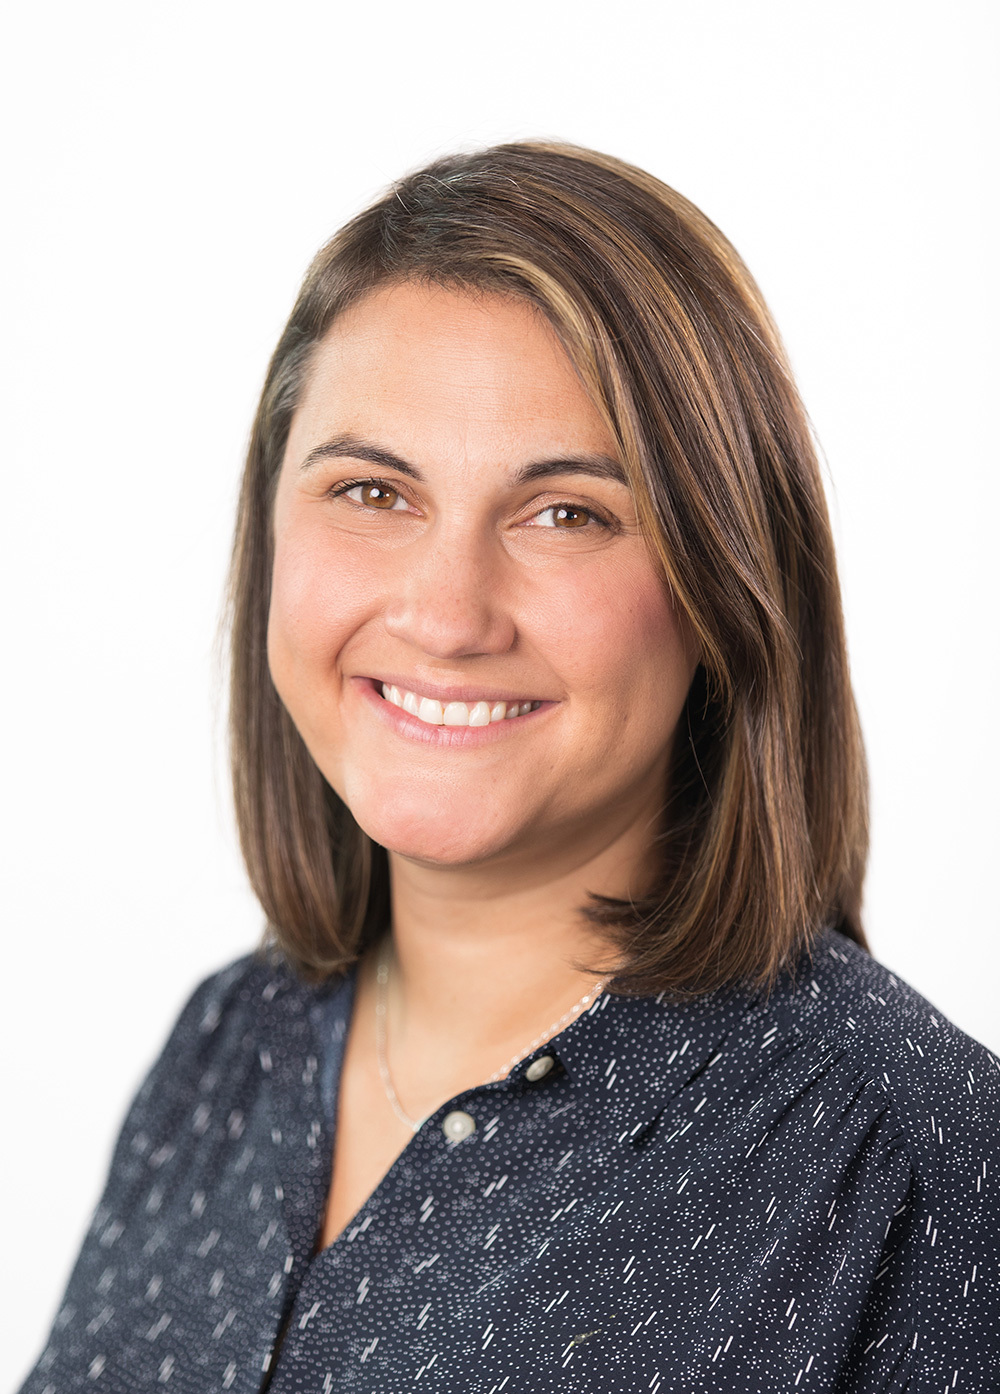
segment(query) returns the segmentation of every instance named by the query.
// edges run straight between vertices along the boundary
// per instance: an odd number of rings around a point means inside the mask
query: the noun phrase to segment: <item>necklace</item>
[[[381,945],[377,962],[376,980],[375,1027],[378,1066],[387,1098],[397,1118],[416,1133],[427,1118],[413,1119],[402,1109],[389,1072],[386,1051],[386,993],[389,971],[388,952],[389,936],[385,937]],[[484,1082],[488,1084],[497,1082],[534,1049],[553,1036],[582,1010],[596,1000],[611,979],[607,977],[600,981],[571,1008],[541,1033],[522,1051],[514,1056]]]

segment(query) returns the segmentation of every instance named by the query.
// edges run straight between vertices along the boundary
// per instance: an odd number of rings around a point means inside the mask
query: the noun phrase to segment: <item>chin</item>
[[[500,826],[494,816],[485,818],[482,800],[471,810],[459,800],[418,800],[412,790],[407,793],[382,793],[376,798],[346,799],[356,821],[367,835],[391,852],[409,860],[439,866],[458,866],[483,862],[507,849],[523,830]]]

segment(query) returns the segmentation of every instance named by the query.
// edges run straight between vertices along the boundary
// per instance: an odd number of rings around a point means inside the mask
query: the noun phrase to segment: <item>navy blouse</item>
[[[278,962],[244,958],[197,990],[127,1116],[106,1187],[45,1350],[23,1393],[212,1394],[433,1391],[437,1394],[538,1394],[542,1391],[907,1392],[977,1394],[1000,1390],[1000,1062],[854,943],[831,930],[769,996],[729,988],[688,1004],[608,995],[499,1082],[457,1095],[427,1120],[343,1234],[316,1253],[329,1178],[341,1049],[352,1006],[353,976],[322,988],[306,987]],[[442,1125],[457,1111],[476,1125],[461,1141]]]

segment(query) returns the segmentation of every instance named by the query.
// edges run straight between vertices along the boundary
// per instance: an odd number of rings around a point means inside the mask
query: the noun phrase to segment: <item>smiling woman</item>
[[[266,945],[198,989],[126,1120],[108,1184],[47,1348],[25,1391],[172,1389],[483,1391],[638,1389],[984,1390],[995,1387],[998,1063],[868,955],[859,914],[867,840],[865,764],[850,685],[828,518],[808,429],[777,336],[750,276],[716,227],[676,193],[626,164],[576,147],[521,143],[442,161],[405,179],[319,252],[270,365],[244,475],[232,570],[232,752],[236,801],[248,872],[267,916]]]
[[[479,883],[542,849],[547,873],[559,876],[596,857],[620,859],[630,879],[615,890],[640,895],[636,859],[660,810],[672,737],[697,663],[696,648],[642,534],[615,443],[545,317],[522,300],[406,281],[373,293],[338,317],[320,343],[290,434],[275,494],[273,568],[268,633],[270,668],[277,694],[327,783],[372,841],[413,862],[468,868]],[[359,481],[358,468],[377,463],[379,475]]]

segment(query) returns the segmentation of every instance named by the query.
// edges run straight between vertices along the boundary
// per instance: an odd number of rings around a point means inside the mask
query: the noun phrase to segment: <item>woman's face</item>
[[[277,489],[274,517],[275,557],[268,637],[270,667],[277,690],[319,768],[369,836],[395,853],[422,863],[454,866],[594,854],[639,825],[652,836],[662,802],[670,743],[698,660],[643,540],[613,442],[546,318],[522,300],[405,283],[381,289],[338,317],[318,350],[292,427]]]

